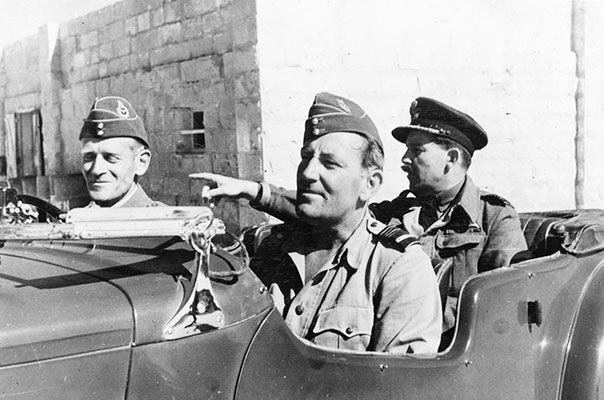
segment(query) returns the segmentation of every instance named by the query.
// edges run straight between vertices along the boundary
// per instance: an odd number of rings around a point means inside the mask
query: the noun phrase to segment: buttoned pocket
[[[442,233],[438,232],[436,240],[436,247],[439,249],[453,249],[458,250],[467,249],[475,247],[484,241],[485,236],[484,232],[481,231],[479,232],[454,233],[452,234]]]
[[[365,307],[343,306],[339,305],[329,309],[319,311],[316,322],[312,330],[315,343],[325,346],[355,350],[365,350],[369,344],[373,325],[373,309]]]

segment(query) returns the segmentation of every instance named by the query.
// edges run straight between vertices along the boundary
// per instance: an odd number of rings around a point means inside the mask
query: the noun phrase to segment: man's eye
[[[94,156],[89,154],[86,154],[82,156],[82,160],[84,163],[91,162],[94,160]]]
[[[331,159],[323,159],[322,162],[324,166],[330,169],[332,169],[338,167],[339,165],[337,162]]]
[[[105,157],[107,161],[111,163],[115,163],[115,162],[119,161],[119,157],[115,155],[108,155]]]

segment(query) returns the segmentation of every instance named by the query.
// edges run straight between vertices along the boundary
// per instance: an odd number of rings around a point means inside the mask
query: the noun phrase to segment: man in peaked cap
[[[294,203],[297,221],[273,228],[270,236],[264,240],[251,263],[252,268],[269,289],[288,326],[299,336],[317,344],[341,349],[413,353],[436,352],[439,343],[442,323],[440,296],[430,261],[414,237],[377,221],[369,213],[368,202],[382,184],[383,146],[375,126],[367,114],[355,103],[342,97],[320,92],[315,98],[306,121],[300,162],[297,173],[297,191]],[[208,196],[225,195],[244,197],[261,202],[266,184],[251,184],[251,192],[224,193],[220,187],[228,186],[229,178],[203,173],[192,176],[212,180],[219,185]]]
[[[147,171],[151,157],[151,153],[149,149],[147,135],[141,119],[127,100],[121,97],[113,96],[107,96],[95,100],[88,116],[85,120],[79,136],[81,145],[82,165],[82,170],[92,202],[90,206],[111,207],[142,207],[164,205],[150,199],[138,183],[138,178]]]
[[[422,246],[436,265],[450,265],[439,272],[444,314],[443,328],[445,332],[441,348],[447,345],[452,337],[456,318],[458,296],[462,285],[474,274],[509,265],[514,254],[527,249],[517,213],[508,201],[497,195],[479,190],[467,174],[474,151],[481,149],[487,145],[488,139],[485,130],[470,116],[436,100],[420,97],[413,102],[410,108],[411,120],[409,125],[394,129],[392,133],[396,139],[406,144],[407,150],[402,158],[402,168],[407,174],[410,187],[393,200],[371,204],[369,208],[376,219],[391,226],[395,226],[420,238]],[[295,219],[294,208],[295,191],[290,191],[267,184],[244,181],[225,181],[216,190],[216,195],[246,192],[244,196],[255,200],[250,204],[283,220]]]

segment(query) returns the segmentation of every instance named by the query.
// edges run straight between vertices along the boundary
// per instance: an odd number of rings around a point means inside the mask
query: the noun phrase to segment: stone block
[[[99,51],[99,47],[94,47],[85,52],[87,60],[87,64],[97,64],[100,60]]]
[[[238,48],[245,47],[251,45],[255,45],[257,42],[257,28],[255,19],[251,18],[232,24],[233,46]]]
[[[69,33],[75,36],[76,35],[80,35],[85,32],[88,28],[86,22],[86,18],[87,17],[84,16],[71,20],[67,23],[68,25],[68,29]]]
[[[190,17],[197,15],[200,15],[215,11],[218,9],[218,2],[215,0],[184,0],[183,6],[184,10],[184,14]]]
[[[151,66],[155,66],[184,60],[190,58],[190,52],[187,47],[183,44],[172,44],[161,48],[157,49],[151,51],[150,56]]]
[[[182,31],[180,22],[176,22],[170,24],[164,25],[158,28],[160,39],[161,37],[161,45],[164,45],[179,42],[182,40]]]
[[[94,46],[97,46],[99,41],[98,40],[98,31],[93,31],[81,35],[80,40],[80,48],[83,49],[87,49]]]
[[[196,17],[192,18],[186,18],[181,21],[183,38],[184,40],[196,39],[202,37],[202,31],[203,33],[202,25],[202,21],[201,17]]]
[[[81,51],[78,51],[74,56],[72,64],[74,69],[78,69],[84,67],[86,64],[86,57],[85,52]]]
[[[117,41],[128,37],[128,36],[125,30],[125,20],[119,20],[112,23],[105,28],[109,35],[109,40],[113,41]]]
[[[108,75],[108,63],[107,61],[103,61],[99,63],[99,77],[103,77]]]
[[[131,53],[143,53],[155,48],[161,47],[161,40],[158,29],[153,29],[148,31],[140,33],[132,39],[131,44]]]
[[[206,36],[199,39],[193,40],[183,43],[185,45],[189,48],[192,58],[196,58],[208,55],[212,53],[213,47],[213,42],[212,37]]]
[[[150,29],[151,25],[151,19],[149,10],[137,15],[137,31],[141,32]]]
[[[153,27],[157,27],[163,25],[165,21],[163,7],[159,8],[151,11],[151,22]]]
[[[100,60],[108,60],[113,58],[114,57],[113,48],[113,44],[110,42],[106,43],[103,43],[99,48],[98,54],[99,53]]]
[[[122,0],[123,6],[125,11],[127,15],[131,16],[160,7],[164,0]]]
[[[110,60],[108,64],[108,74],[113,75],[122,74],[129,71],[130,67],[129,60],[129,56],[123,56],[118,58]]]
[[[181,75],[181,79],[184,81],[210,80],[214,80],[220,77],[219,70],[214,61],[209,56],[204,58],[191,60],[180,63]]]
[[[223,54],[227,52],[232,51],[233,47],[233,40],[230,31],[226,31],[215,34],[213,37],[213,51],[219,54]]]
[[[242,179],[258,181],[263,179],[264,175],[263,168],[263,158],[261,152],[238,152],[238,165],[239,171],[237,176]]]
[[[255,48],[251,48],[246,50],[238,50],[224,54],[223,56],[224,68],[224,76],[228,78],[232,78],[244,73],[258,70]]]
[[[101,97],[105,96],[109,94],[109,79],[100,79],[95,82],[95,96],[97,97]],[[99,67],[100,69],[100,64]]]
[[[221,174],[234,177],[238,177],[238,169],[237,156],[235,153],[219,152],[214,152],[211,154],[212,158],[212,171],[215,173]]]
[[[82,68],[80,78],[83,81],[89,81],[98,79],[99,75],[99,65],[97,64],[93,64],[95,65],[90,65],[84,68]]]
[[[167,3],[162,6],[164,19],[165,23],[169,23],[183,20],[184,18],[182,12],[183,10],[182,5],[182,1],[172,1],[174,2]]]
[[[113,44],[114,56],[118,57],[123,56],[129,54],[130,50],[130,40],[132,40],[128,37],[124,37],[117,40],[113,42]]]
[[[137,34],[138,32],[137,22],[137,18],[138,17],[135,16],[128,18],[125,21],[125,31],[128,35],[133,36]]]
[[[202,28],[204,33],[214,32],[222,30],[223,27],[219,12],[213,12],[208,14],[204,14],[202,17]]]
[[[180,81],[180,78],[178,64],[171,64],[171,65],[159,67],[154,70],[157,76],[158,81],[163,85],[170,86]]]
[[[130,55],[130,69],[134,71],[141,70],[148,70],[151,68],[150,57],[149,52],[139,53],[138,52]]]
[[[230,8],[232,16],[233,22],[241,21],[250,18],[256,18],[256,6],[255,1],[243,0],[234,0]]]
[[[259,71],[256,70],[242,74],[233,80],[235,98],[239,99],[260,99]]]

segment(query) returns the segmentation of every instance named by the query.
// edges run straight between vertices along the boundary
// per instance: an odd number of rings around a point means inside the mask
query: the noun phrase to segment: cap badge
[[[105,123],[101,122],[97,124],[97,128],[100,130],[104,128],[104,124]]]
[[[97,133],[98,136],[102,136],[104,135],[104,131],[102,130],[98,130]]]
[[[128,118],[129,116],[129,112],[127,107],[119,100],[117,100],[118,107],[116,109],[117,114],[124,118]]]
[[[316,118],[312,118],[311,122],[313,125],[317,125],[319,121],[318,118],[314,117]]]
[[[336,98],[336,101],[340,108],[347,112],[347,113],[351,113],[351,111],[347,104],[341,99],[340,98]]]

